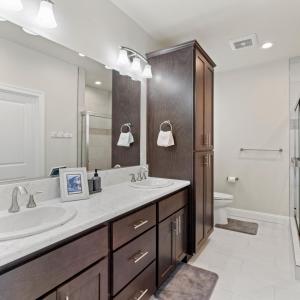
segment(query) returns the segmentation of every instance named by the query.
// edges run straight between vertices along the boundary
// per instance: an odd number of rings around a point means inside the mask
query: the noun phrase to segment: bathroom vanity
[[[91,199],[60,205],[72,205],[77,209],[78,213],[76,217],[68,223],[58,228],[30,237],[4,242],[0,246],[1,251],[0,258],[0,300],[29,299],[70,299],[84,299],[88,300],[105,299],[148,299],[167,278],[174,269],[177,262],[185,258],[187,247],[187,214],[189,202],[188,196],[189,182],[175,180],[171,186],[154,190],[147,190],[130,187],[128,182],[107,187],[101,195],[93,195]],[[49,202],[58,203],[58,199]]]

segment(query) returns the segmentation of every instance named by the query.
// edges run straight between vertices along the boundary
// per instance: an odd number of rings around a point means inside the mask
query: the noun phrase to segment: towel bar
[[[283,152],[283,149],[282,148],[278,149],[263,149],[247,148],[240,148],[241,153],[243,151],[251,151],[266,152],[281,152],[279,153]]]

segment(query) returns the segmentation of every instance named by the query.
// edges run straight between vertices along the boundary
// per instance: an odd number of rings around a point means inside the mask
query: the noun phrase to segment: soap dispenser
[[[96,192],[100,192],[102,191],[101,184],[101,179],[98,174],[98,170],[96,168],[95,171],[93,178],[92,177],[93,183],[93,192],[98,193]]]

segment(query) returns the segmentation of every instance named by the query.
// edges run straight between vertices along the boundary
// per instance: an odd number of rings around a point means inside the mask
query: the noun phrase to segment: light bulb
[[[137,81],[140,80],[141,80],[142,71],[141,66],[141,62],[139,58],[135,57],[134,58],[132,64],[131,63],[130,75],[132,79]]]
[[[146,64],[144,68],[143,75],[142,73],[143,78],[152,78],[152,74],[151,65],[147,64],[147,66]]]
[[[50,29],[58,27],[55,19],[53,8],[54,4],[51,0],[42,0],[40,4],[39,13],[38,11],[37,19],[37,23],[41,26],[45,28],[49,28]]]
[[[260,47],[263,49],[268,49],[272,47],[273,47],[273,43],[271,42],[266,42]]]
[[[118,70],[121,75],[127,75],[129,70],[130,62],[128,56],[127,51],[123,49],[120,49],[119,55],[117,63],[117,68]]]
[[[17,12],[22,10],[23,9],[23,5],[21,0],[0,0],[0,8],[4,10],[13,11]]]

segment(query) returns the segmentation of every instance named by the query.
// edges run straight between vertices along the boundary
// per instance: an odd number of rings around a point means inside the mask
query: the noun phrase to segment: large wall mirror
[[[1,142],[0,151],[0,182],[7,181],[44,177],[48,176],[53,168],[62,166],[69,167],[85,166],[89,170],[140,165],[140,103],[141,91],[140,82],[131,80],[128,76],[122,76],[116,71],[109,70],[102,64],[87,57],[41,37],[24,32],[21,27],[9,22],[0,22],[0,138]],[[118,141],[121,133],[132,132],[129,143],[125,140]]]

